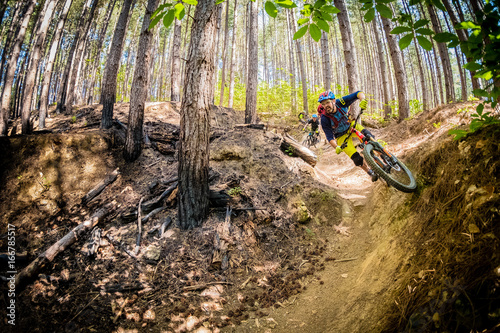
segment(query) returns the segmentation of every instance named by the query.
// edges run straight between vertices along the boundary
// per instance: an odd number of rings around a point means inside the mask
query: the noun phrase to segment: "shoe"
[[[368,173],[368,175],[370,175],[372,179],[372,182],[376,182],[378,180],[378,176],[373,170],[369,170]]]

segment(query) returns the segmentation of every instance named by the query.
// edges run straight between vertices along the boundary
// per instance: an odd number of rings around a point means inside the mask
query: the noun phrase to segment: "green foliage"
[[[410,109],[410,115],[413,116],[423,111],[423,103],[421,102],[417,99],[413,99],[409,101]]]
[[[289,156],[293,156],[294,152],[294,148],[290,146],[290,147],[285,150],[285,154],[286,152]]]
[[[228,192],[229,195],[235,197],[233,196],[237,196],[241,195],[242,191],[241,187],[233,187],[235,188],[231,188]]]
[[[454,140],[459,140],[465,137],[469,134],[475,132],[484,126],[493,125],[500,125],[500,121],[497,119],[489,112],[484,113],[484,103],[480,103],[476,108],[476,112],[471,114],[471,118],[473,118],[469,126],[468,130],[457,129],[453,129],[448,132],[450,135],[454,135]]]
[[[76,116],[72,116],[71,121],[71,123],[76,123],[76,119],[77,121]]]
[[[375,17],[375,10],[379,12],[381,16],[389,19],[393,19],[393,11],[385,4],[391,2],[391,0],[362,0],[359,2],[364,3],[360,10],[367,11],[364,16],[364,20],[367,22],[371,22]]]

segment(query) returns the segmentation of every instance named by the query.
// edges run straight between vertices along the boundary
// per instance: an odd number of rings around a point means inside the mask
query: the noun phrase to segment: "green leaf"
[[[322,20],[319,20],[317,23],[317,24],[321,30],[326,31],[324,32],[329,33],[329,27],[328,23]]]
[[[377,4],[376,7],[376,9],[380,14],[382,16],[389,19],[392,19],[393,16],[392,11],[390,8],[383,4]]]
[[[422,2],[422,0],[410,0],[409,5],[412,6],[416,5]]]
[[[314,8],[317,9],[321,7],[326,4],[326,0],[317,0],[314,5]]]
[[[307,32],[308,28],[309,25],[305,25],[296,32],[293,37],[293,40],[296,40],[300,38]]]
[[[482,69],[482,65],[479,64],[474,62],[470,62],[466,64],[465,63],[464,68],[469,70],[470,71],[476,71]]]
[[[473,92],[474,95],[480,97],[488,97],[488,95],[489,95],[487,91],[483,89],[474,89]]]
[[[265,4],[265,10],[268,15],[274,18],[276,18],[278,12],[276,7],[272,2],[268,1]]]
[[[301,18],[303,19],[299,19],[297,22],[299,26],[300,26],[308,22],[309,22],[310,19],[308,18]]]
[[[413,38],[413,33],[410,33],[408,34],[399,40],[399,46],[402,51],[410,45]]]
[[[167,28],[171,25],[174,20],[175,16],[175,11],[174,9],[170,9],[166,15],[164,16],[163,21],[164,26]]]
[[[457,29],[480,29],[481,27],[473,22],[471,21],[464,21],[459,23],[454,27]]]
[[[480,115],[482,115],[484,108],[484,104],[482,103],[478,105],[476,109],[476,112]]]
[[[445,7],[440,0],[432,0],[432,3],[438,8],[444,12],[446,12],[446,8]]]
[[[412,30],[411,28],[403,26],[397,26],[399,27],[395,27],[390,33],[391,34],[400,34],[406,32],[411,32]]]
[[[183,0],[181,1],[189,5],[194,5],[195,7],[198,3],[197,0]]]
[[[305,16],[310,16],[312,14],[313,6],[309,4],[305,4],[303,10],[301,10],[301,14]]]
[[[312,38],[317,42],[320,40],[321,36],[321,31],[317,25],[313,23],[309,27],[309,32]]]
[[[448,133],[449,135],[453,135],[456,136],[452,139],[457,140],[459,140],[466,136],[469,133],[465,130],[456,129],[452,130],[449,130]]]
[[[174,7],[175,14],[174,12],[174,14],[177,19],[181,21],[185,14],[185,9],[183,4],[181,3],[177,3]]]
[[[461,42],[457,39],[451,42],[447,45],[449,49],[450,48],[453,48],[459,45],[460,43]]]
[[[161,19],[162,17],[165,13],[164,12],[159,15],[158,15],[152,19],[149,25],[148,30],[150,30],[154,28]]]
[[[369,5],[370,3],[372,7],[373,5],[373,0],[361,0],[358,2],[365,4],[369,3]]]
[[[432,45],[431,41],[429,41],[426,37],[422,36],[416,36],[418,42],[425,50],[430,51],[432,50]]]
[[[429,20],[421,19],[414,23],[413,28],[416,29],[420,28],[428,24],[429,22]]]
[[[371,9],[367,11],[367,12],[364,16],[365,22],[371,22],[375,17],[375,10],[376,9],[372,8]]]
[[[476,131],[484,125],[484,122],[480,120],[477,119],[473,119],[475,120],[472,120],[469,126],[470,132],[474,132]]]
[[[376,3],[380,4],[379,3],[385,4],[395,1],[393,0],[376,0]]]
[[[493,78],[493,74],[491,70],[486,70],[488,71],[482,71],[478,73],[476,73],[475,78],[482,78],[486,80],[491,80],[489,79]]]
[[[430,29],[426,28],[421,28],[417,30],[416,31],[416,32],[422,35],[434,35],[434,31]]]
[[[335,7],[330,5],[327,5],[322,7],[322,11],[327,13],[336,14],[340,12],[340,10],[339,9]]]
[[[324,20],[328,21],[333,22],[333,18],[332,17],[329,13],[323,12],[321,12],[321,16]]]
[[[454,40],[455,35],[451,33],[447,32],[442,32],[444,33],[439,33],[434,36],[433,35],[433,39],[440,43],[444,43],[449,42]]]
[[[226,1],[227,0],[217,0],[215,4],[218,5]]]
[[[292,1],[290,0],[276,0],[276,4],[284,8],[294,8],[298,6]]]

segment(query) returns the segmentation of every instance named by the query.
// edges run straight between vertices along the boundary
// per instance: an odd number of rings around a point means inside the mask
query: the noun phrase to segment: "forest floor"
[[[95,256],[87,256],[91,234],[86,234],[42,269],[24,290],[17,292],[15,329],[7,324],[5,310],[9,300],[6,289],[2,290],[1,325],[12,331],[57,332],[321,332],[438,331],[444,328],[494,329],[500,321],[500,270],[498,217],[500,153],[498,128],[481,130],[458,144],[446,132],[455,125],[466,125],[473,107],[471,102],[455,104],[420,114],[411,120],[372,130],[376,137],[388,143],[392,152],[406,162],[418,177],[419,187],[415,194],[404,194],[380,181],[374,183],[344,154],[338,155],[323,142],[313,149],[320,159],[315,168],[281,151],[278,129],[289,125],[275,119],[267,131],[235,127],[244,120],[241,112],[215,107],[211,118],[210,187],[218,196],[212,197],[210,215],[202,228],[182,232],[176,226],[176,190],[158,203],[163,209],[145,221],[138,255],[133,257],[137,234],[137,208],[141,200],[150,203],[172,185],[177,172],[176,144],[179,124],[178,103],[149,103],[145,118],[145,130],[151,141],[137,161],[127,165],[121,158],[122,128],[104,132],[99,130],[100,106],[80,107],[75,116],[52,115],[46,128],[52,132],[0,140],[0,154],[7,157],[0,162],[0,216],[0,252],[7,250],[7,223],[16,226],[16,267],[18,271],[99,208],[112,201],[117,209],[96,227],[101,227],[101,244]],[[117,167],[120,173],[118,179],[87,205],[80,201],[85,194]],[[115,104],[115,116],[126,125],[128,104]],[[0,276],[8,269],[0,266]],[[303,134],[293,131],[298,140]]]

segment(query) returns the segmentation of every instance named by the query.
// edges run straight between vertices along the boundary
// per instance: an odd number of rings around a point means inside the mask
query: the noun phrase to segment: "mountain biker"
[[[305,112],[303,111],[300,113],[299,113],[298,117],[300,122],[302,123],[306,123],[307,121],[307,116]]]
[[[360,105],[360,109],[366,109],[367,103],[364,92],[359,91],[337,99],[332,91],[325,91],[319,97],[318,101],[320,104],[318,107],[318,112],[321,116],[321,125],[328,141],[332,147],[336,149],[336,153],[339,154],[343,151],[351,158],[356,166],[360,167],[371,176],[373,182],[378,181],[378,176],[368,166],[361,155],[357,151],[352,141],[352,137],[348,137],[349,135],[348,130],[350,126],[354,121],[350,122],[348,118],[349,106],[357,100],[361,100]],[[358,123],[355,128],[366,136],[374,138],[373,134]],[[347,138],[347,147],[342,150],[341,146]]]
[[[311,119],[308,120],[303,128],[303,131],[305,131],[305,129],[310,123],[311,127],[311,131],[319,137],[319,119],[317,115],[315,114],[313,114]]]

